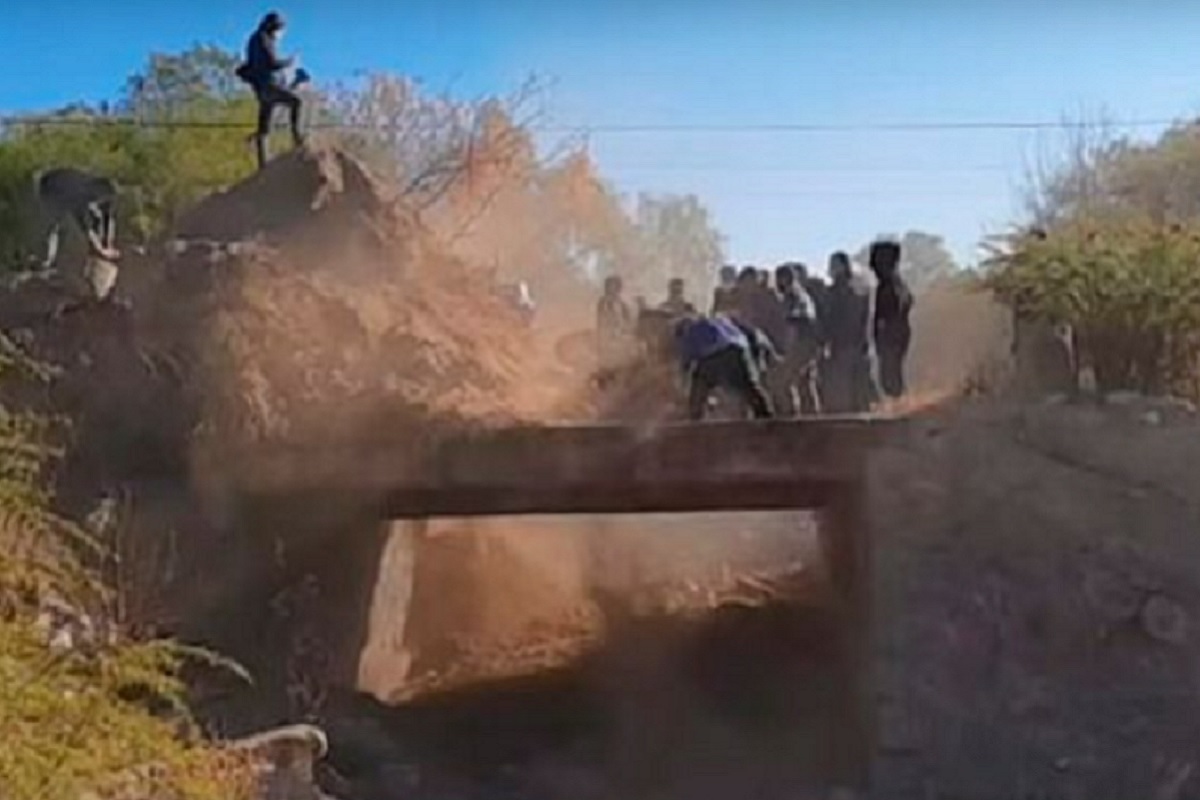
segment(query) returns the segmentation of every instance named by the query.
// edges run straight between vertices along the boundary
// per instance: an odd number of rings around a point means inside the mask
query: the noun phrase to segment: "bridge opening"
[[[668,798],[795,797],[807,787],[817,795],[847,778],[843,727],[851,693],[844,624],[818,540],[818,515],[801,511],[487,517],[393,524],[389,555],[372,601],[370,642],[386,643],[363,655],[359,678],[376,699],[357,697],[354,712],[374,719],[411,756],[420,779],[404,790],[404,797],[496,797],[507,791],[522,797],[654,796]]]
[[[249,530],[309,529],[311,564],[292,566],[326,589],[324,630],[336,644],[329,674],[350,691],[348,718],[363,712],[426,776],[411,787],[402,775],[381,776],[380,798],[438,796],[438,791],[464,797],[796,797],[830,784],[865,786],[874,728],[867,668],[871,537],[863,516],[866,452],[887,422],[878,419],[823,418],[812,420],[637,426],[532,426],[468,431],[430,441],[386,438],[322,448],[277,448],[232,461],[236,470],[215,470],[217,508]],[[684,561],[710,538],[695,532],[696,520],[709,520],[728,537],[739,534],[726,512],[781,513],[789,536],[802,543],[807,519],[810,572],[782,579],[755,601],[717,600],[688,614],[651,592],[628,591],[629,562],[594,544],[618,540],[622,525],[640,543],[672,541],[666,552]],[[563,563],[588,566],[574,576],[582,616],[567,620],[567,653],[498,639],[485,645],[453,634],[456,613],[471,625],[504,621],[507,609],[532,585],[522,559],[499,559],[494,537],[454,533],[506,525],[525,552],[538,537],[563,544],[565,530],[582,528],[573,554],[542,559],[561,571]],[[656,531],[668,513],[686,513],[683,534]],[[483,580],[473,566],[498,558],[495,581]],[[556,593],[530,594],[531,605],[554,606]],[[351,740],[334,732],[334,764]]]

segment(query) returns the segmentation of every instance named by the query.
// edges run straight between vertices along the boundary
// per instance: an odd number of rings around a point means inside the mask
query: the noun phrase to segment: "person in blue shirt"
[[[299,147],[304,143],[300,128],[300,121],[302,101],[298,94],[286,85],[283,72],[294,64],[294,58],[281,58],[277,52],[277,44],[285,26],[284,18],[277,12],[271,12],[265,15],[247,43],[245,63],[238,69],[238,74],[253,90],[258,102],[258,122],[254,138],[259,169],[265,165],[267,157],[266,142],[270,132],[272,116],[276,106],[285,106],[288,110],[291,130],[295,146]]]
[[[777,357],[769,340],[760,331],[723,315],[710,316],[690,316],[678,321],[675,331],[676,346],[681,365],[689,382],[688,419],[701,421],[711,393],[720,386],[739,394],[757,420],[773,417],[770,402],[761,382],[760,373],[765,363]]]

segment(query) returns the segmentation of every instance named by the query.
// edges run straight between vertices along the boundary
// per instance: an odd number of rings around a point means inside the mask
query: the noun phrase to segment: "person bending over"
[[[711,317],[687,317],[676,325],[676,341],[680,362],[688,381],[688,419],[695,421],[702,420],[711,393],[721,386],[737,394],[749,408],[755,419],[766,419],[774,416],[760,377],[762,365],[774,357],[769,340],[757,330],[719,315]]]
[[[48,270],[54,269],[58,258],[61,229],[64,222],[72,219],[86,238],[90,256],[114,263],[120,255],[115,246],[116,233],[115,214],[117,187],[113,180],[77,169],[67,167],[46,170],[35,176],[35,192],[44,223],[46,249],[42,267]]]

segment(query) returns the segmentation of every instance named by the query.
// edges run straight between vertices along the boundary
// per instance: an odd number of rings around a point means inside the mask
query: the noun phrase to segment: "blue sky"
[[[610,0],[606,3],[539,0],[293,0],[280,5],[291,22],[284,48],[296,49],[318,81],[346,77],[361,69],[401,71],[431,86],[471,96],[507,91],[531,73],[551,80],[547,121],[568,126],[645,125],[709,126],[1054,120],[1103,112],[1118,120],[1179,118],[1200,111],[1200,3],[1168,0],[1134,3],[1117,0],[956,0]],[[1054,133],[1022,131],[830,132],[728,131],[596,132],[589,137],[589,149],[619,191],[694,192],[707,203],[728,240],[730,258],[742,264],[800,258],[819,264],[832,248],[853,249],[877,233],[918,228],[945,235],[960,258],[969,258],[978,239],[1015,217],[1025,165],[1062,141]],[[79,0],[4,0],[0,38],[0,111],[14,112],[112,96],[152,50],[174,51],[198,41],[238,48],[266,6],[245,0],[83,2]]]

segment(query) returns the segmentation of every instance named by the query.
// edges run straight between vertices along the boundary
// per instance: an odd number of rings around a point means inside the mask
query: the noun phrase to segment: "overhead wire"
[[[530,126],[535,132],[602,134],[708,133],[852,133],[860,132],[903,133],[984,131],[1087,130],[1096,123],[1068,121],[993,119],[995,120],[840,123],[740,123],[718,124],[697,123],[535,124]],[[241,129],[253,127],[254,121],[145,119],[127,115],[42,115],[0,114],[0,126],[131,126],[162,129]],[[1179,123],[1180,119],[1137,119],[1106,121],[1104,126],[1118,129],[1164,127]],[[313,128],[331,130],[387,130],[396,126],[321,121],[312,123]]]

